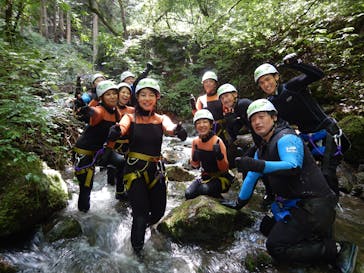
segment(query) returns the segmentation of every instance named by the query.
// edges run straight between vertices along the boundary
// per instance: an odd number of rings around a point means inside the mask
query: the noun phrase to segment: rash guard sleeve
[[[304,150],[303,142],[297,135],[291,134],[287,134],[282,137],[277,143],[278,152],[280,161],[265,161],[265,167],[263,172],[264,174],[271,173],[279,171],[292,171],[296,172],[296,171],[301,169],[303,164]],[[287,172],[287,175],[291,174],[291,172]]]
[[[239,199],[243,200],[245,201],[250,199],[252,195],[255,188],[256,184],[258,180],[262,175],[261,173],[249,171],[247,174],[247,175],[244,180],[239,193]]]

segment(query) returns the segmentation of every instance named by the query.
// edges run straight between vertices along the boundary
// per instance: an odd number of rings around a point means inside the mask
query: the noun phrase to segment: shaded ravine
[[[71,179],[67,180],[72,196],[66,209],[60,213],[59,217],[70,216],[76,219],[81,225],[83,233],[81,237],[61,240],[51,243],[47,242],[46,237],[41,230],[37,231],[32,239],[19,246],[0,249],[0,256],[18,268],[18,272],[71,273],[106,273],[115,272],[139,273],[176,272],[180,273],[201,272],[217,273],[225,272],[229,273],[248,272],[244,264],[245,256],[258,250],[265,250],[265,238],[258,232],[259,220],[250,228],[235,233],[235,238],[233,243],[226,245],[222,244],[219,249],[207,249],[199,246],[187,245],[182,245],[172,242],[157,231],[155,227],[147,230],[143,258],[135,257],[130,242],[130,231],[132,218],[130,208],[126,202],[119,202],[114,197],[114,187],[106,184],[106,172],[98,170],[95,177],[94,187],[91,196],[91,208],[88,213],[78,212],[77,207],[78,186]],[[348,240],[356,242],[360,247],[357,267],[355,273],[364,272],[364,202],[351,196],[341,196],[342,210],[338,210],[338,215],[336,223],[336,235],[338,240]],[[166,214],[172,209],[184,201],[184,190],[188,183],[170,181],[168,185],[168,198]],[[169,150],[171,149],[179,153],[180,159],[178,165],[186,161],[190,151],[190,138],[184,144],[168,137],[164,139],[163,148]],[[306,269],[293,267],[279,268],[273,266],[259,270],[261,272],[331,272],[326,268],[310,268]],[[256,194],[247,209],[255,210],[254,214],[260,219],[264,213],[258,209],[260,199]],[[228,193],[229,198],[236,194]]]

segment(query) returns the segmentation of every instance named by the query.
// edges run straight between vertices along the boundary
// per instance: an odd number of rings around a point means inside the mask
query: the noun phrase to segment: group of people
[[[270,199],[271,216],[267,214],[261,221],[260,230],[267,238],[266,244],[268,252],[277,262],[290,264],[294,263],[313,264],[319,262],[327,263],[337,272],[354,272],[358,246],[349,242],[335,242],[333,229],[339,196],[339,188],[336,169],[342,159],[344,152],[350,147],[350,143],[334,119],[328,116],[314,99],[308,86],[323,77],[324,73],[317,67],[304,63],[294,54],[286,55],[280,67],[292,68],[301,74],[282,84],[277,68],[268,62],[261,65],[254,71],[254,81],[268,97],[252,101],[246,98],[239,98],[237,90],[233,85],[226,83],[218,87],[218,76],[210,70],[203,75],[202,82],[205,92],[196,102],[191,102],[195,128],[199,135],[192,143],[191,166],[202,167],[201,177],[193,182],[186,192],[186,199],[202,194],[219,197],[221,193],[226,192],[235,178],[227,176],[229,168],[236,167],[238,171],[243,173],[243,182],[236,200],[221,199],[221,204],[234,209],[240,209],[248,203],[260,178],[266,187],[266,198]],[[246,127],[250,130],[255,145],[245,150],[243,154],[235,156],[233,147],[235,139],[242,127]]]
[[[157,102],[160,98],[160,87],[157,81],[151,78],[144,77],[132,85],[124,81],[117,85],[112,81],[97,73],[92,81],[96,90],[96,96],[86,104],[75,111],[79,119],[87,123],[82,134],[76,142],[74,149],[75,155],[75,173],[79,183],[78,209],[86,213],[90,208],[90,195],[93,185],[94,172],[97,165],[106,167],[110,165],[115,169],[116,189],[116,199],[127,199],[132,209],[133,220],[131,234],[131,243],[136,253],[140,252],[143,247],[146,228],[158,222],[164,214],[166,206],[167,194],[165,176],[165,170],[161,156],[162,136],[166,134],[177,137],[184,141],[188,134],[181,124],[174,124],[169,117],[155,112]],[[126,75],[133,77],[130,72],[124,72],[120,77],[125,80]],[[135,104],[131,103],[131,98],[134,92]]]
[[[217,74],[212,71],[205,72],[201,82],[205,92],[197,100],[191,99],[193,123],[198,136],[193,139],[190,163],[192,167],[201,169],[201,175],[185,190],[185,199],[192,199],[202,194],[221,199],[221,204],[239,210],[248,203],[259,179],[263,180],[273,216],[264,216],[259,229],[267,238],[266,246],[269,253],[276,261],[286,263],[306,263],[326,262],[339,272],[353,272],[358,249],[355,244],[335,241],[333,228],[339,195],[339,189],[336,169],[350,144],[335,120],[327,115],[313,98],[308,85],[322,78],[324,73],[313,65],[304,63],[293,53],[284,58],[281,66],[297,70],[300,75],[282,84],[277,67],[268,63],[262,64],[254,71],[254,81],[268,97],[252,101],[247,98],[240,98],[237,90],[232,84],[226,83],[219,86]],[[138,254],[143,247],[146,228],[158,222],[164,214],[166,205],[166,188],[163,163],[161,159],[162,134],[175,135],[183,141],[188,135],[181,124],[175,124],[165,115],[160,115],[155,112],[157,102],[160,97],[160,87],[155,79],[143,78],[134,86],[135,102],[132,112],[124,112],[116,107],[124,96],[123,106],[128,103],[121,90],[133,92],[133,88],[124,83],[117,86],[105,79],[96,86],[97,106],[86,106],[85,118],[89,118],[87,127],[77,143],[75,150],[77,154],[76,174],[80,184],[79,209],[85,211],[89,210],[94,167],[99,157],[103,163],[115,166],[117,190],[122,192],[125,187],[133,216],[131,242],[134,249]],[[231,169],[236,167],[244,178],[237,200],[225,200],[221,194],[227,192],[236,179]],[[236,147],[235,141],[243,128],[251,132],[254,145],[242,151]],[[122,156],[115,149],[115,143],[121,140],[128,141],[128,148]],[[98,137],[90,137],[92,131]],[[102,156],[95,155],[101,151]]]

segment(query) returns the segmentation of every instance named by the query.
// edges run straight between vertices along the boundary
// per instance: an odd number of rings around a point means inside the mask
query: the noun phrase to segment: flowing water
[[[252,226],[236,233],[233,243],[222,246],[217,249],[208,249],[194,245],[182,245],[172,242],[157,231],[155,227],[147,229],[143,254],[142,258],[135,256],[130,243],[130,231],[132,219],[130,208],[126,202],[119,202],[114,197],[114,187],[106,184],[106,172],[100,170],[95,177],[94,187],[91,197],[91,209],[87,214],[77,211],[77,198],[78,186],[70,180],[68,181],[72,197],[66,209],[60,213],[60,217],[65,216],[71,216],[81,223],[83,233],[81,237],[61,240],[51,243],[47,242],[46,238],[41,229],[35,233],[31,239],[16,246],[0,249],[0,256],[18,268],[18,272],[31,273],[121,273],[189,273],[193,272],[200,273],[223,273],[248,272],[244,264],[247,253],[252,253],[257,250],[265,250],[265,238],[258,231],[259,221]],[[364,202],[352,197],[342,197],[341,202],[343,209],[338,211],[338,218],[336,222],[337,239],[354,241],[360,246],[359,261],[355,272],[364,272],[363,262],[364,258]],[[166,215],[173,207],[178,206],[184,199],[184,190],[187,183],[175,182],[169,182],[168,189],[168,198]],[[163,144],[163,148],[176,151],[182,154],[180,162],[185,162],[189,155],[191,138],[183,146],[167,136]],[[259,270],[262,272],[329,272],[328,269],[319,268],[307,269],[291,267],[277,269],[273,265]],[[263,214],[261,211],[256,211],[259,220]]]

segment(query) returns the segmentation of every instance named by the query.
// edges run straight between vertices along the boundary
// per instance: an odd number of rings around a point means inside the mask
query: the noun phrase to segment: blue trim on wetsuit
[[[257,182],[260,177],[264,174],[271,173],[277,171],[284,170],[288,170],[298,168],[302,168],[304,155],[304,145],[302,139],[296,135],[292,134],[288,134],[283,136],[278,140],[277,145],[279,157],[282,161],[265,161],[265,167],[263,173],[260,173],[249,171],[246,176],[241,187],[239,194],[239,199],[243,200],[247,200],[251,197]],[[258,160],[257,151],[253,157]]]

